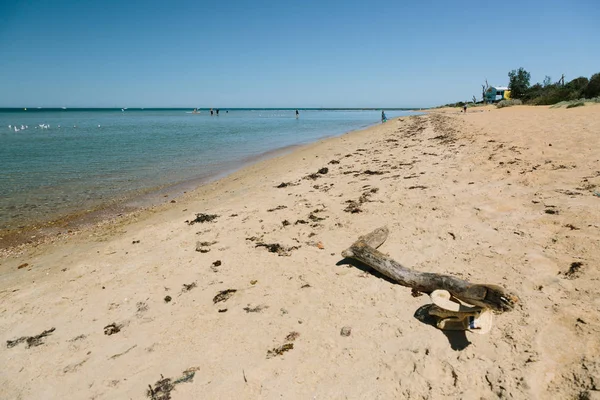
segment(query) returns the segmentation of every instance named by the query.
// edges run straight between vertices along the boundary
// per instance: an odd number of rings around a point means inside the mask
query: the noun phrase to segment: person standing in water
[[[213,116],[213,110],[211,107],[210,111],[210,115]]]
[[[384,111],[382,109],[381,118],[382,123],[386,122],[387,120],[387,118]]]
[[[296,119],[300,118],[299,117],[299,112],[296,108],[295,113]]]
[[[219,113],[219,109],[216,109],[216,114],[218,117]]]

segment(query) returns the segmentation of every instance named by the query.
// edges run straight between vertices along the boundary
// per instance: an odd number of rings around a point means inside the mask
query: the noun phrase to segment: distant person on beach
[[[382,109],[381,118],[382,123],[386,122],[387,120],[387,118],[384,111]]]
[[[296,108],[295,113],[296,118],[299,118],[299,112]]]
[[[465,114],[467,111],[467,104],[465,103],[463,107],[463,110]]]

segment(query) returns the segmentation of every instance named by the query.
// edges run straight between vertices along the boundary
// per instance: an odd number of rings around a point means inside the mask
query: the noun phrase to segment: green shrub
[[[563,101],[577,100],[580,97],[578,92],[565,87],[555,86],[551,86],[548,90],[544,91],[541,95],[531,100],[531,104],[538,105],[551,105]]]
[[[583,93],[589,82],[588,78],[584,77],[580,77],[572,80],[565,85],[565,87],[566,87],[573,91],[577,91],[582,98],[583,94]]]
[[[576,107],[585,106],[585,103],[582,101],[577,101],[577,102],[569,104],[566,107],[567,109]]]
[[[523,103],[521,100],[517,99],[511,99],[509,100],[501,100],[496,106],[497,108],[501,108],[508,107],[516,105],[522,105]]]
[[[583,92],[585,98],[589,98],[589,99],[600,96],[600,73],[593,74],[589,81]]]
[[[561,101],[551,106],[550,108],[560,108],[567,105],[571,104],[571,102],[567,101]]]
[[[550,79],[545,79],[544,85],[537,83],[525,89],[520,98],[527,104],[536,105],[555,105],[562,102],[567,102],[561,105],[569,105],[569,102],[583,98],[592,98],[600,96],[600,73],[592,76],[590,80],[585,77],[579,77],[572,80],[563,86],[559,84],[550,84]]]
[[[544,88],[541,84],[537,83],[532,86],[528,88],[522,97],[522,100],[527,103],[530,103],[535,99],[543,95],[544,92],[548,90],[549,86]]]

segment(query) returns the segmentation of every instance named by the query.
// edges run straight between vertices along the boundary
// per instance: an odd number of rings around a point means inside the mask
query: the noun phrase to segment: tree
[[[485,81],[485,85],[482,84],[482,101],[485,105],[486,104],[486,100],[485,95],[489,88],[489,85],[487,79]]]
[[[588,78],[584,77],[579,77],[572,80],[566,84],[566,87],[572,89],[580,91],[585,89],[589,82]]]
[[[513,70],[508,73],[509,79],[509,88],[511,91],[511,97],[517,99],[521,99],[529,87],[530,83],[530,73],[525,70],[522,67],[517,70]]]
[[[600,96],[600,73],[595,73],[597,74],[592,75],[584,91],[585,98],[593,98],[599,96]]]
[[[551,77],[549,76],[545,76],[544,80],[543,81],[543,87],[546,87],[551,85],[552,84],[551,79]]]

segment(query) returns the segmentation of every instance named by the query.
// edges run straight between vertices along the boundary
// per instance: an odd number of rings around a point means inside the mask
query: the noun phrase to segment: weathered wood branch
[[[373,268],[384,275],[404,286],[410,287],[419,292],[430,293],[438,289],[447,290],[455,297],[467,303],[501,312],[512,310],[519,299],[516,295],[499,286],[487,284],[476,284],[448,275],[416,271],[405,267],[376,249],[384,243],[389,232],[386,226],[361,237],[350,247],[341,253],[343,257],[356,259]]]

